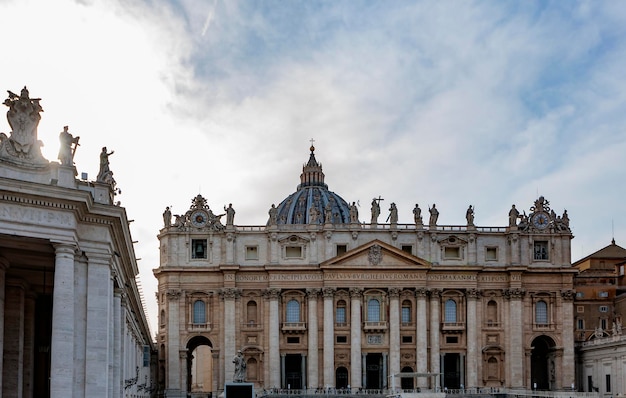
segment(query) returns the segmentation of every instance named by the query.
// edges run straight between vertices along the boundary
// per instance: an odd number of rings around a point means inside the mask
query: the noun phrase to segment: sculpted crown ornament
[[[0,159],[7,160],[21,165],[34,166],[43,166],[49,163],[41,154],[41,149],[42,143],[37,136],[37,130],[43,109],[39,103],[41,99],[37,98],[30,98],[28,89],[25,86],[18,95],[8,90],[8,97],[3,103],[8,107],[7,116],[8,122],[12,130],[9,137],[4,133],[0,133]]]
[[[185,230],[191,227],[202,229],[207,229],[215,231],[222,231],[226,228],[219,219],[227,213],[216,215],[214,214],[208,205],[206,199],[201,195],[199,194],[192,199],[192,203],[189,210],[184,215],[175,215],[175,221],[174,226],[181,230]]]
[[[554,233],[563,232],[571,232],[569,225],[569,217],[566,209],[562,216],[557,216],[555,212],[550,207],[550,202],[541,195],[530,208],[530,214],[527,216],[525,211],[521,217],[518,212],[515,212],[514,217],[521,219],[518,227],[521,231],[528,232]],[[512,213],[514,211],[514,206],[511,211]],[[511,218],[511,213],[509,213]]]

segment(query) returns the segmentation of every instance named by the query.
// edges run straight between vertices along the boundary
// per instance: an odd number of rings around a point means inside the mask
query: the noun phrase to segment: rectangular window
[[[611,378],[610,374],[606,374],[605,377],[606,388],[606,392],[609,393],[611,392]]]
[[[446,344],[458,344],[458,337],[456,336],[446,336]]]
[[[409,307],[402,307],[401,312],[401,322],[404,324],[409,324],[411,321],[411,308]]]
[[[619,266],[619,276],[624,276],[624,265],[620,265],[622,266]]]
[[[146,345],[144,345],[143,348],[143,366],[145,367],[149,367],[150,365],[150,346]]]
[[[576,298],[584,298],[584,292],[577,292],[576,294]]]
[[[300,342],[300,338],[298,337],[287,337],[287,343],[290,344],[299,344]]]
[[[347,252],[347,245],[343,244],[338,244],[336,247],[336,255],[338,256],[343,254]]]
[[[444,250],[444,258],[447,259],[460,259],[460,247],[445,247]]]
[[[191,252],[192,259],[206,259],[207,257],[207,240],[203,239],[192,239],[192,249],[191,247],[192,253]]]
[[[601,319],[600,322],[602,330],[606,330],[608,325],[607,319]]]
[[[608,306],[600,306],[599,308],[599,312],[605,313],[608,312]]]
[[[608,296],[608,292],[604,291],[602,291],[598,293],[598,296],[601,298],[607,298]]]
[[[548,242],[546,241],[535,241],[533,250],[534,256],[534,260],[548,260],[549,258],[548,246]]]
[[[402,245],[401,248],[401,250],[409,254],[412,254],[412,245]]]
[[[344,307],[338,307],[336,310],[336,321],[334,322],[344,324],[346,323],[346,308]]]
[[[286,258],[302,258],[302,247],[298,246],[288,246],[286,247],[285,248],[285,252]]]
[[[577,309],[577,313],[584,313],[584,306],[580,305],[582,306],[578,306],[576,307]]]
[[[497,248],[495,247],[486,247],[485,250],[485,260],[488,261],[497,261]]]
[[[405,344],[411,344],[413,340],[412,341],[412,336],[408,335],[409,336],[402,336],[402,343]]]
[[[257,260],[259,259],[258,252],[258,246],[246,246],[245,251],[246,249],[245,255],[245,259],[248,260]]]
[[[584,329],[584,320],[582,319],[577,319],[577,329],[582,330]]]
[[[342,344],[346,344],[348,341],[347,336],[343,335],[339,335],[335,337],[337,338],[336,339],[337,343]]]

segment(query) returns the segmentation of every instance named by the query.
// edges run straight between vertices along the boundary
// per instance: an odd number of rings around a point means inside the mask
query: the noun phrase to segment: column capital
[[[333,298],[336,291],[336,288],[335,288],[325,287],[327,288],[323,288],[322,293],[324,298]]]
[[[310,288],[306,289],[306,294],[309,299],[317,299],[321,292],[321,289],[315,288]]]
[[[415,296],[418,298],[426,298],[430,293],[430,291],[426,288],[422,287],[415,289]]]
[[[442,293],[442,290],[440,289],[430,289],[430,296],[432,300],[435,300],[440,298]]]
[[[263,292],[263,295],[271,300],[278,300],[278,297],[279,299],[281,293],[280,289],[276,288],[269,288]]]
[[[511,300],[513,299],[520,300],[525,296],[526,292],[524,289],[516,288],[512,289],[504,289],[503,294],[507,299]]]
[[[78,247],[76,243],[72,242],[52,242],[56,254],[61,254],[61,253],[74,255]]]
[[[171,289],[166,292],[166,296],[169,301],[177,300],[179,299],[181,295],[181,291],[179,290],[178,290]]]
[[[362,288],[354,287],[355,288],[350,288],[350,297],[353,299],[357,298],[361,298],[363,294],[363,290]]]
[[[467,289],[465,293],[467,298],[476,300],[477,299],[482,295],[482,293],[479,289],[469,288],[471,289]]]
[[[566,289],[561,291],[561,296],[563,300],[568,301],[573,301],[575,297],[576,294],[575,290],[570,289]]]
[[[394,287],[388,289],[388,293],[389,297],[395,299],[399,298],[401,289]]]
[[[219,293],[221,298],[225,300],[228,299],[230,300],[239,298],[241,294],[241,293],[240,289],[234,288],[223,288]]]

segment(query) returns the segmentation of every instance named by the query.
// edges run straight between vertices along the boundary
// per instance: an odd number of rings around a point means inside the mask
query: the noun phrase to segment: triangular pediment
[[[320,268],[332,269],[343,268],[374,269],[430,269],[432,264],[426,260],[417,257],[379,240],[374,240],[367,243],[328,260],[320,264]]]

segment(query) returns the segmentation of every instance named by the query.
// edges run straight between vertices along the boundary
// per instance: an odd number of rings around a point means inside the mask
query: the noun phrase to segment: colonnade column
[[[118,398],[123,396],[123,389],[121,377],[121,356],[122,348],[121,350],[122,335],[122,327],[121,325],[123,321],[121,317],[122,312],[121,309],[121,302],[122,290],[118,288],[114,289],[113,306],[113,330],[114,334],[113,341],[113,367],[112,394],[113,398]]]
[[[509,385],[515,388],[524,386],[524,359],[522,332],[523,328],[522,319],[522,313],[523,307],[522,299],[525,294],[524,290],[518,288],[514,289],[509,289],[505,291],[505,297],[509,298],[510,330],[508,353],[511,353],[507,357],[510,378]]]
[[[323,365],[324,386],[334,387],[335,385],[334,368],[335,370],[334,361],[334,305],[333,298],[335,290],[334,288],[324,288],[323,293],[324,301],[323,334]]]
[[[235,301],[239,294],[238,290],[234,288],[225,288],[222,292],[224,303],[224,312],[223,316],[224,322],[224,344],[225,372],[225,382],[232,382],[234,374],[234,364],[232,360],[236,353],[236,314]]]
[[[361,302],[363,289],[359,288],[350,288],[351,304],[350,324],[351,326],[351,354],[350,377],[350,383],[352,388],[358,388],[362,387],[361,372],[362,357],[361,356],[361,333],[362,329],[361,322]]]
[[[86,342],[86,364],[85,397],[108,397],[110,392],[110,386],[108,382],[110,355],[110,348],[112,344],[110,332],[112,327],[110,323],[112,306],[112,277],[111,266],[112,254],[104,253],[88,253],[87,286],[87,328],[86,332],[89,337]],[[56,274],[55,276],[55,291],[56,289]]]
[[[467,303],[467,315],[466,319],[467,341],[466,369],[467,369],[465,384],[466,388],[478,387],[478,379],[477,374],[478,366],[477,331],[477,300],[480,294],[479,290],[473,289],[468,289],[466,293]]]
[[[24,357],[23,361],[24,365],[23,386],[23,397],[33,397],[34,371],[35,349],[35,320],[36,294],[31,290],[25,293],[24,312]]]
[[[388,293],[390,298],[389,309],[389,373],[391,376],[400,372],[400,309],[399,300],[400,288],[389,288]],[[392,388],[399,387],[400,383],[400,379],[394,377],[389,380],[393,380],[395,385],[388,387]],[[384,377],[388,376],[385,372]]]
[[[3,367],[4,327],[5,296],[5,274],[9,264],[8,260],[0,257],[0,375],[4,374],[3,373]],[[0,377],[0,393],[3,387],[2,377]]]
[[[74,272],[74,258],[76,245],[71,243],[55,243],[54,247],[55,251],[55,267],[53,297],[51,345],[50,380],[50,396],[55,397],[71,397],[73,386],[73,368],[67,364],[73,364],[74,356]]]
[[[21,398],[23,391],[24,332],[24,318],[25,292],[26,288],[25,281],[9,279],[6,284],[6,300],[5,317],[7,322],[4,332],[4,338],[6,342],[3,359],[5,365],[2,376],[4,382],[3,387],[2,396],[6,398]],[[69,365],[65,367],[72,369]]]
[[[280,289],[269,289],[266,293],[269,299],[269,351],[268,355],[269,369],[269,388],[281,388],[281,373],[280,358],[279,335],[279,324],[280,320],[279,315],[279,305]]]
[[[166,292],[168,310],[167,329],[167,364],[166,373],[167,377],[166,392],[166,396],[173,396],[180,393],[181,384],[180,373],[180,362],[179,353],[180,339],[179,330],[180,326],[179,321],[179,302],[181,295],[181,291],[177,290],[170,290]]]
[[[575,292],[572,290],[563,290],[561,294],[562,320],[562,341],[563,349],[562,362],[560,367],[561,371],[561,383],[559,387],[563,389],[568,388],[575,383],[574,337],[573,330],[569,332],[564,332],[568,330],[567,325],[574,325],[574,302]]]
[[[432,289],[430,292],[430,345],[431,349],[430,356],[430,373],[440,373],[440,302],[441,290],[437,289]],[[435,380],[434,385],[430,388],[437,389],[440,385],[441,377],[435,377],[434,380]]]
[[[426,299],[429,292],[426,288],[418,288],[415,293],[417,301],[416,306],[417,313],[416,318],[416,372],[421,373],[428,373],[428,353],[427,332]],[[427,387],[430,378],[422,377],[417,377],[417,387],[423,388]]]
[[[317,307],[317,298],[320,293],[320,289],[307,289],[308,303],[308,364],[308,386],[314,388],[319,387],[319,379],[318,374],[319,370],[318,349],[318,334],[319,332],[318,328]]]

